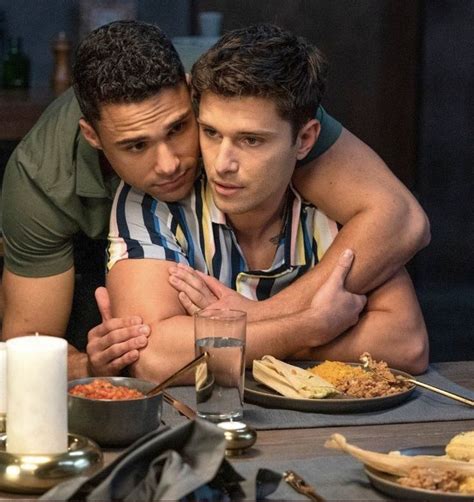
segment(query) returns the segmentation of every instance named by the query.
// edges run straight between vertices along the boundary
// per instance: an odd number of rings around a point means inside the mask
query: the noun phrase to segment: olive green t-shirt
[[[76,235],[82,233],[93,239],[105,238],[108,232],[109,218],[113,196],[119,180],[115,175],[105,177],[100,167],[98,152],[89,145],[81,134],[78,123],[82,115],[71,88],[49,106],[32,129],[18,145],[7,164],[2,189],[2,226],[5,255],[5,264],[9,271],[21,276],[40,277],[55,275],[67,271],[74,264],[74,249],[73,240]],[[316,144],[305,160],[307,162],[322,154],[336,141],[342,130],[341,125],[320,108],[316,116],[321,121],[321,133]]]

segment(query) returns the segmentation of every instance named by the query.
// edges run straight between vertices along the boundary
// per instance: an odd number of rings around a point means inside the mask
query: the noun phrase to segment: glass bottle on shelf
[[[16,38],[9,39],[7,50],[3,60],[3,73],[2,80],[3,88],[10,89],[20,89],[29,88],[30,60],[23,52],[22,47],[22,39],[18,37]]]

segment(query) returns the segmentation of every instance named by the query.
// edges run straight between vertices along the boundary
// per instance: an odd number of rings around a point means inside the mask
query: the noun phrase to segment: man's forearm
[[[297,314],[270,320],[247,323],[246,358],[247,365],[266,354],[270,354],[278,358],[285,359],[300,351],[307,350],[326,341],[326,334],[323,320],[311,318]],[[152,333],[147,347],[141,352],[139,360],[130,369],[132,375],[138,378],[158,382],[162,381],[182,366],[195,357],[194,344],[194,327],[193,318],[188,316],[176,316],[152,324]],[[181,383],[192,383],[193,375],[189,375]]]
[[[249,316],[252,320],[261,320],[289,314],[308,307],[312,297],[329,276],[343,250],[349,248],[354,251],[355,258],[345,282],[346,289],[357,294],[364,294],[376,288],[387,280],[409,260],[418,249],[414,244],[414,239],[408,236],[403,237],[403,225],[404,220],[400,213],[404,213],[407,208],[401,209],[394,207],[385,210],[393,214],[393,225],[389,227],[381,223],[380,216],[375,215],[373,211],[367,210],[353,217],[341,230],[321,261],[313,269],[309,271],[292,284],[272,297],[263,301],[251,303],[248,310]],[[379,246],[372,246],[370,240],[371,234],[377,234],[378,238],[384,244]],[[416,232],[422,240],[423,229]],[[423,212],[416,216],[424,220]],[[424,224],[421,220],[418,225],[424,228]],[[427,242],[419,242],[420,247]]]
[[[399,200],[391,205],[387,202],[384,207],[379,208],[371,207],[354,216],[343,227],[323,259],[321,266],[327,257],[334,262],[341,250],[347,247],[353,249],[355,256],[355,260],[345,282],[346,289],[359,294],[365,294],[379,286],[401,269],[417,252],[429,243],[429,224],[425,214],[416,201],[411,197],[404,200]]]
[[[326,344],[298,354],[296,358],[307,358],[320,360],[327,359],[349,361],[356,361],[363,352],[368,351],[375,358],[387,361],[390,366],[408,371],[416,374],[424,371],[428,363],[428,338],[423,317],[412,283],[406,270],[401,269],[389,280],[369,295],[367,310],[360,318],[358,323],[341,335]]]
[[[5,340],[14,337],[36,332],[52,336],[64,337],[71,309],[74,285],[74,270],[72,266],[69,270],[53,276],[41,277],[25,277],[17,275],[5,268],[3,275],[3,283],[5,299],[5,307],[2,336]],[[87,368],[87,355],[80,352],[69,344],[68,351],[68,379],[84,377],[88,375]]]
[[[419,374],[426,370],[428,362],[428,344],[425,326],[423,322],[409,326],[400,323],[398,313],[389,313],[381,311],[373,311],[365,313],[358,324],[329,343],[295,355],[297,359],[331,360],[346,361],[358,361],[360,356],[365,352],[369,352],[375,360],[385,360],[391,367],[407,371],[413,374]]]
[[[68,343],[68,380],[78,379],[90,376],[88,360],[87,354],[79,351],[74,347]]]

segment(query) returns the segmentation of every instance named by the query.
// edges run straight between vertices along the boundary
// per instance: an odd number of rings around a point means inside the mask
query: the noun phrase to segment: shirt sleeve
[[[322,106],[319,106],[316,115],[316,119],[320,122],[321,126],[320,134],[315,144],[306,157],[297,163],[297,166],[304,165],[318,157],[328,150],[336,141],[339,137],[342,131],[342,126],[338,121],[328,114]]]
[[[2,227],[4,250],[5,254],[4,259],[6,268],[14,274],[27,277],[44,277],[62,273],[73,267],[73,247],[72,236],[77,230],[77,225],[55,205],[51,201],[47,194],[35,180],[35,173],[38,167],[32,164],[27,154],[17,147],[7,164],[2,187]]]
[[[108,262],[107,267],[109,271],[118,261],[126,259],[157,259],[189,264],[186,254],[172,229],[177,230],[177,224],[167,204],[156,200],[152,197],[121,182],[114,199],[111,215],[108,240]]]

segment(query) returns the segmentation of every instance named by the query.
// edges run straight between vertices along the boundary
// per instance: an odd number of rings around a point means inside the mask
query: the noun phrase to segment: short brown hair
[[[206,91],[226,97],[247,97],[251,96],[267,98],[273,100],[281,117],[291,123],[295,139],[301,127],[314,116],[324,94],[327,70],[327,63],[320,51],[306,40],[271,24],[258,24],[247,28],[234,30],[227,33],[212,47],[199,58],[192,67],[192,85],[195,102],[198,106],[201,95]]]

